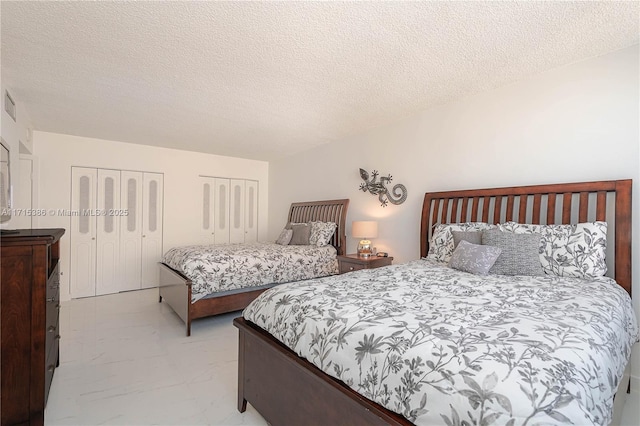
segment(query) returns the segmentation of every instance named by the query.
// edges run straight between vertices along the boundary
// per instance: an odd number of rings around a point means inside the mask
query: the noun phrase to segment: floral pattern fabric
[[[331,245],[320,247],[308,245],[280,245],[273,243],[259,243],[187,246],[170,249],[163,257],[163,262],[192,280],[192,303],[212,293],[275,283],[282,283],[326,276],[339,273],[336,248]]]
[[[454,251],[449,263],[449,267],[459,270],[480,275],[486,275],[494,264],[502,252],[501,248],[493,246],[474,244],[462,239]]]
[[[607,222],[600,222],[582,223],[570,225],[543,225],[521,224],[514,222],[507,222],[499,225],[499,229],[503,231],[526,234],[540,233],[541,237],[539,252],[541,265],[545,273],[561,276],[584,278],[591,278],[605,275],[607,271],[606,258]]]
[[[481,222],[464,222],[466,223],[446,224],[439,224],[435,226],[430,243],[427,258],[430,259],[442,262],[449,262],[455,248],[455,245],[452,231],[460,231],[464,232],[477,231],[481,231],[487,229],[493,229],[497,226]]]
[[[309,240],[309,244],[314,245],[321,247],[326,245],[330,242],[333,235],[337,227],[336,223],[330,222],[312,221],[311,223],[310,221],[311,229]]]
[[[243,312],[245,318],[268,332],[299,355],[364,396],[420,425],[493,425],[575,424],[584,425],[607,425],[611,420],[613,397],[638,336],[638,327],[629,295],[611,279],[605,277],[589,280],[551,276],[477,276],[454,270],[440,262],[418,260],[412,262],[274,287],[253,301]]]

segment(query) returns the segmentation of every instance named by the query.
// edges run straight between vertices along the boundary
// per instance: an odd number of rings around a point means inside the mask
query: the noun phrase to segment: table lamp
[[[355,238],[361,238],[361,241],[359,242],[357,252],[360,257],[369,258],[373,253],[370,238],[376,238],[378,235],[378,223],[375,221],[354,221],[352,224],[352,236]]]

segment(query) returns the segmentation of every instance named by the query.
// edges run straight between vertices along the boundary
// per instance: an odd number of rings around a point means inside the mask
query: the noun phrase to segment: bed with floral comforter
[[[501,424],[513,425],[554,424],[604,425],[611,421],[613,398],[639,332],[629,295],[611,279],[605,277],[588,280],[550,276],[535,277],[491,275],[479,276],[454,270],[439,262],[420,260],[409,263],[279,286],[265,292],[245,309],[243,317],[267,331],[299,355],[364,396],[420,425]]]
[[[192,281],[192,303],[211,294],[270,284],[276,284],[338,274],[337,250],[331,245],[320,247],[313,245],[283,245],[257,242],[253,243],[214,245],[198,245],[178,247],[169,250],[163,257],[163,263],[180,272]]]

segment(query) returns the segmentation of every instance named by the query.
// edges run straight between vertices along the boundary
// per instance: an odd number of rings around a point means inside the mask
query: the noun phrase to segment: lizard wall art
[[[364,192],[369,192],[373,195],[377,195],[380,202],[383,207],[387,206],[389,202],[396,205],[403,203],[407,197],[407,190],[405,186],[401,184],[395,184],[390,192],[386,185],[392,181],[392,177],[390,174],[386,177],[381,177],[378,181],[378,171],[374,170],[370,176],[368,172],[361,168],[360,169],[360,176],[365,182],[360,184],[360,189]]]

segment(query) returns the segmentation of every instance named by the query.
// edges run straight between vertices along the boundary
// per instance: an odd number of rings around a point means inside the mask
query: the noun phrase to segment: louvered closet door
[[[215,185],[214,189],[215,193],[215,222],[214,226],[215,232],[214,239],[214,243],[217,244],[229,243],[229,205],[230,183],[229,179],[214,178]]]
[[[258,221],[258,182],[251,180],[245,180],[245,201],[244,205],[245,217],[245,242],[256,242],[258,234],[257,219]]]
[[[71,212],[71,220],[70,243],[71,248],[70,259],[70,290],[72,298],[95,296],[96,290],[96,217],[90,213],[96,209],[96,195],[97,169],[91,168],[72,167]]]
[[[202,208],[201,215],[201,230],[200,234],[202,238],[202,244],[213,244],[215,241],[214,237],[215,235],[215,179],[213,178],[201,177]]]
[[[121,208],[127,211],[127,215],[122,217],[120,227],[120,251],[121,291],[141,289],[141,276],[142,272],[141,265],[142,243],[142,206],[143,172],[121,171],[120,191],[121,195]]]
[[[244,197],[245,187],[245,180],[232,179],[230,182],[231,193],[230,191],[230,212],[229,216],[230,220],[230,243],[245,243],[245,224],[244,205],[245,201]]]
[[[98,214],[96,218],[97,226],[96,249],[97,256],[96,269],[96,295],[116,293],[121,290],[120,265],[120,216],[115,216],[120,208],[120,170],[112,170],[98,169],[97,176],[98,181],[97,188],[97,204]]]
[[[163,252],[162,250],[163,220],[163,175],[158,173],[144,173],[143,180],[143,204],[142,209],[143,213],[142,234],[142,271],[141,288],[155,287],[159,286],[159,268],[158,264],[161,260]]]

